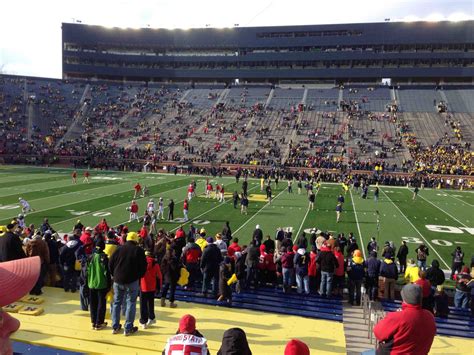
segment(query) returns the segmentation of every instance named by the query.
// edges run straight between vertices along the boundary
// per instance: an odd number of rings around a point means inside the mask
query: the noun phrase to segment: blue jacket
[[[380,276],[388,278],[397,280],[398,278],[398,272],[397,265],[390,259],[384,259],[381,264],[380,269]]]
[[[360,281],[364,278],[365,274],[364,262],[356,263],[352,258],[349,262],[348,269],[348,275],[350,280]]]
[[[380,272],[381,262],[380,260],[375,257],[372,257],[372,256],[366,261],[367,273],[368,277],[373,277],[378,278]]]

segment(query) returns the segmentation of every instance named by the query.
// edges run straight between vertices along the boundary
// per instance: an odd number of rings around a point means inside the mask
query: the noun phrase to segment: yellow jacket
[[[417,266],[408,266],[406,269],[404,277],[407,284],[408,283],[413,283],[419,279],[419,267]]]
[[[203,237],[199,238],[194,242],[201,248],[202,252],[203,251],[205,247],[206,247],[208,243],[205,238],[201,238]]]

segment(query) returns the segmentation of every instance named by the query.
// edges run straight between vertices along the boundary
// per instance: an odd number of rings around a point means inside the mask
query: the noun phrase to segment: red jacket
[[[161,272],[160,267],[155,261],[153,257],[148,256],[146,257],[147,263],[147,269],[145,274],[140,280],[140,288],[142,292],[152,292],[156,291],[157,285],[157,278],[160,284],[160,289],[162,284],[162,276]]]
[[[99,233],[106,234],[108,232],[109,228],[106,222],[102,221],[97,225],[97,230]]]
[[[420,278],[413,283],[419,285],[422,289],[422,294],[423,298],[429,297],[431,292],[431,284],[429,280],[423,279]]]
[[[183,253],[183,258],[186,264],[191,264],[198,263],[202,255],[202,251],[200,247],[197,244],[193,243],[192,245],[188,246],[188,245],[184,248]]]
[[[402,303],[402,311],[388,313],[386,317],[377,323],[373,330],[374,334],[379,341],[386,341],[388,347],[391,355],[421,355],[428,354],[432,344],[436,331],[436,326],[433,314],[426,310],[421,309],[421,305],[413,305]]]
[[[228,255],[229,257],[233,257],[236,251],[237,252],[241,252],[242,249],[241,248],[238,244],[239,243],[233,242],[228,248]]]
[[[135,213],[139,212],[138,211],[138,204],[134,203],[132,203],[130,207],[130,212]]]
[[[317,273],[317,265],[316,261],[317,253],[316,253],[312,251],[310,253],[310,261],[308,267],[308,276],[316,277]]]
[[[80,237],[80,241],[82,242],[84,251],[86,255],[88,255],[92,254],[94,243],[90,232],[88,231],[84,231]]]
[[[183,229],[181,228],[177,230],[175,236],[177,238],[185,237],[185,233]]]
[[[344,266],[345,262],[344,261],[344,257],[342,253],[340,252],[334,252],[334,254],[338,262],[338,266],[335,270],[334,275],[337,276],[344,276]]]

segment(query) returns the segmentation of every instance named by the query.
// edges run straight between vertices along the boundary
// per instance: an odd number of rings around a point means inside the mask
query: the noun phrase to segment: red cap
[[[196,329],[196,321],[195,317],[189,314],[186,314],[180,319],[179,324],[179,333],[192,334]]]
[[[296,339],[291,339],[287,344],[285,348],[284,355],[310,355],[310,351],[308,347],[305,343],[301,341]]]

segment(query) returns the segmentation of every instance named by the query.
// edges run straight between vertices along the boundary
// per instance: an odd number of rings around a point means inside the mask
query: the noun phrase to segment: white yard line
[[[385,196],[395,207],[399,212],[407,221],[412,227],[420,236],[425,242],[427,246],[429,246],[433,251],[446,266],[449,270],[451,268],[450,267],[436,250],[421,233],[413,224],[408,218],[400,209],[390,198],[383,190],[384,189],[380,189]]]
[[[363,241],[357,214],[353,196],[352,191],[352,189],[349,189],[351,198],[351,200],[354,212],[357,228],[358,229],[359,239],[361,243],[359,250],[360,249],[361,249],[363,253],[364,259],[366,259],[366,248]]]
[[[424,197],[420,194],[418,192],[418,196],[422,198],[424,200],[440,210],[446,214],[454,220],[461,224],[462,226],[467,227],[467,225],[466,225],[446,211],[440,207],[436,205]]]
[[[100,209],[98,210],[90,211],[90,212],[77,216],[55,223],[55,225],[59,225],[68,221],[76,219],[79,219],[97,212],[101,210]],[[187,188],[189,184],[185,184],[187,185],[180,186],[176,188],[168,190],[162,191],[153,195],[147,196],[146,198],[156,197],[167,193],[173,191],[180,189]],[[127,202],[122,203],[105,207],[104,209],[111,209],[124,205],[129,205],[131,201],[127,201]],[[179,180],[175,180],[178,181],[183,180],[185,179],[181,179]],[[157,185],[152,185],[155,186]]]
[[[454,196],[449,193],[445,193],[449,196],[467,205],[471,207],[474,207],[474,205],[471,204],[459,198]],[[463,191],[466,192],[468,191]]]
[[[234,235],[246,225],[255,217],[266,207],[271,203],[269,202],[268,202],[253,215],[243,224],[234,232],[233,231],[233,235]],[[272,202],[278,198],[282,193],[286,191],[286,189],[283,189],[276,197],[272,199]]]
[[[75,200],[66,204],[61,205],[57,205],[50,207],[44,209],[38,210],[35,209],[31,214],[47,211],[52,209],[56,209],[56,208],[69,206],[78,203],[88,201],[95,199],[101,198],[117,194],[130,192],[133,190],[129,189],[125,191],[116,191],[112,193],[104,195],[101,195],[94,198],[89,197],[85,199],[79,200]],[[172,182],[173,181],[165,181],[167,182],[163,182],[156,184],[147,186],[149,187],[153,187],[161,185]],[[12,216],[0,217],[2,219],[8,219],[16,217],[18,215],[16,215]],[[104,186],[100,186],[102,187],[99,187],[87,190],[86,191],[96,190],[97,189],[104,188]],[[55,196],[51,196],[43,198],[42,199],[44,199],[58,196],[60,195],[53,195]],[[41,199],[37,199],[35,200],[28,200],[30,201],[28,202],[41,200]],[[178,179],[180,180],[175,180],[177,181],[186,180],[184,179]],[[62,198],[64,196],[68,194],[66,194],[65,195],[61,195]],[[119,185],[121,184],[116,184]],[[92,211],[95,212],[97,211]],[[58,222],[61,223],[63,222]]]
[[[302,221],[293,241],[294,244],[295,242],[298,237],[306,219],[308,214],[309,214],[310,209],[309,208],[309,204],[308,202],[308,207],[305,215]],[[320,189],[316,192],[315,197],[315,203],[317,202],[316,198],[320,190]],[[323,184],[321,184],[320,188],[322,188]]]

